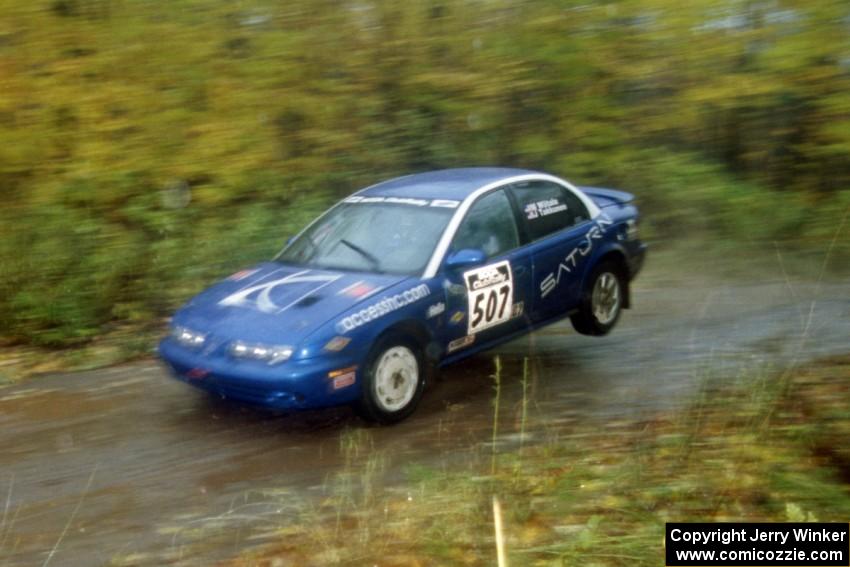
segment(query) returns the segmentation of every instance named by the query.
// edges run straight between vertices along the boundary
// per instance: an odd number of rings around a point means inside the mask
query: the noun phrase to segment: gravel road
[[[604,423],[654,411],[686,399],[703,380],[802,363],[815,357],[850,352],[850,284],[773,280],[756,283],[662,285],[651,277],[645,285],[637,281],[633,306],[610,337],[588,338],[573,333],[568,323],[556,325],[443,371],[413,418],[392,428],[367,427],[346,408],[293,415],[275,415],[219,402],[169,378],[156,360],[95,371],[45,376],[0,391],[0,567],[24,565],[88,566],[119,564],[144,565],[206,565],[259,542],[284,523],[288,504],[321,497],[334,475],[352,465],[352,445],[362,444],[369,453],[382,456],[387,482],[397,481],[410,463],[464,465],[465,458],[491,441],[493,409],[493,353],[503,362],[501,443],[508,447],[520,441],[514,426],[522,396],[521,377],[524,357],[530,357],[527,395],[531,408],[526,444],[558,431],[567,434],[577,421],[595,420]]]

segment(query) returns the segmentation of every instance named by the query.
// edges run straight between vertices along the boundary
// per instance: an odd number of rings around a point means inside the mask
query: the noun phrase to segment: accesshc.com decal
[[[421,284],[413,288],[404,291],[398,294],[387,297],[344,318],[339,321],[336,326],[337,331],[341,333],[351,331],[369,322],[428,296],[430,293],[430,288],[425,284]]]

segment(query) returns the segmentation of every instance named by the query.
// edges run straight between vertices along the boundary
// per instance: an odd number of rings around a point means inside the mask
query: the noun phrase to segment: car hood
[[[272,263],[264,263],[234,274],[196,296],[175,315],[173,323],[199,332],[212,334],[216,339],[253,341],[269,344],[283,344],[296,345],[319,327],[355,305],[376,294],[409,278],[408,276],[322,270]]]

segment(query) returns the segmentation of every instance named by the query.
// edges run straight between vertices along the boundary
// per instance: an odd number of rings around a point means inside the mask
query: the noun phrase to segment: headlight
[[[293,353],[293,347],[282,345],[274,345],[252,344],[239,341],[234,341],[230,343],[229,350],[230,355],[236,358],[244,358],[265,361],[270,365],[278,364],[289,359]]]
[[[171,336],[180,344],[188,348],[199,348],[204,345],[206,338],[206,334],[194,331],[182,326],[173,326],[171,332]]]

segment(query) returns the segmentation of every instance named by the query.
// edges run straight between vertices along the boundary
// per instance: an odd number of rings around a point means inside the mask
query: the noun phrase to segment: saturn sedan
[[[220,397],[276,409],[291,410],[351,404],[367,419],[389,424],[408,417],[420,401],[430,369],[441,367],[568,317],[578,332],[598,336],[607,334],[630,303],[630,283],[642,266],[646,246],[637,238],[638,214],[631,194],[616,190],[576,186],[558,177],[535,171],[501,168],[464,168],[409,175],[377,184],[344,198],[297,234],[273,260],[239,271],[195,296],[174,315],[170,334],[159,344],[159,353],[177,378]]]

